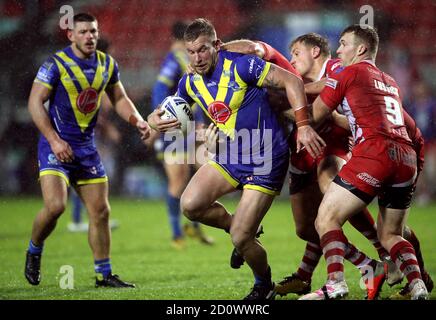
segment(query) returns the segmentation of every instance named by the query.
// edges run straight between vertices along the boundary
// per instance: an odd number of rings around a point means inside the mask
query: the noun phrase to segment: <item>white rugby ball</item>
[[[160,107],[164,110],[164,114],[160,118],[164,120],[174,119],[174,118],[178,119],[181,124],[181,131],[185,134],[187,131],[188,121],[194,121],[194,118],[192,110],[190,106],[183,98],[176,96],[167,96],[162,102]]]

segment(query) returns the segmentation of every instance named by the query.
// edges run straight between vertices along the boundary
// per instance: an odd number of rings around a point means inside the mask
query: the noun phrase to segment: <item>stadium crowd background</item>
[[[132,100],[143,115],[147,115],[151,110],[151,91],[161,63],[171,43],[171,27],[177,20],[188,20],[198,17],[206,17],[214,23],[219,37],[225,41],[240,38],[264,40],[289,57],[288,44],[296,36],[309,32],[317,32],[329,38],[334,57],[340,32],[346,26],[359,22],[364,13],[358,12],[363,5],[371,5],[374,11],[374,24],[380,34],[380,44],[377,65],[394,77],[402,90],[404,106],[414,118],[424,135],[426,142],[426,163],[417,194],[417,204],[423,204],[436,199],[436,84],[436,0],[384,0],[380,1],[358,0],[317,0],[288,1],[284,0],[232,0],[210,1],[205,4],[204,0],[112,0],[81,1],[34,0],[28,1],[0,0],[0,195],[39,194],[36,150],[38,133],[27,110],[27,99],[38,68],[49,54],[67,45],[65,32],[59,28],[59,21],[62,15],[59,10],[62,5],[71,5],[75,12],[90,12],[98,18],[101,37],[110,43],[109,53],[119,62],[122,80]],[[107,168],[110,162],[114,170],[110,170],[111,194],[145,197],[163,197],[165,193],[165,183],[164,176],[152,150],[146,149],[136,132],[114,117],[113,121],[122,133],[120,143],[108,143],[103,161]]]

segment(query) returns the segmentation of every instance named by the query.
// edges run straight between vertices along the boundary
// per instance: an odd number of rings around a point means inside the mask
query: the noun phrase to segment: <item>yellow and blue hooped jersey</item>
[[[271,64],[255,56],[225,51],[218,51],[218,59],[214,71],[210,74],[202,76],[197,74],[185,74],[179,82],[177,94],[191,104],[196,102],[204,112],[218,127],[227,137],[227,163],[256,163],[257,158],[262,158],[267,153],[274,159],[288,153],[288,148],[286,136],[268,102],[268,95],[266,89],[261,87],[264,80],[269,71]],[[239,133],[243,131],[249,132],[251,142],[241,141]],[[233,153],[232,145],[237,145],[238,154]]]
[[[61,138],[71,144],[78,145],[84,145],[93,144],[94,128],[96,124],[98,114],[102,95],[107,87],[115,85],[119,82],[119,72],[117,63],[111,56],[98,50],[90,59],[81,59],[76,56],[70,46],[52,55],[40,68],[34,81],[43,85],[51,90],[49,101],[48,113],[53,127],[57,132]],[[45,140],[42,135],[40,139]]]

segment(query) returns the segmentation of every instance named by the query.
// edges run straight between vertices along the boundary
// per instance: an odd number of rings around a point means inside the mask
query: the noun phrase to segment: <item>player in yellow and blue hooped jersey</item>
[[[187,139],[179,139],[176,141],[165,139],[164,134],[160,134],[154,130],[146,143],[150,146],[154,141],[154,146],[158,159],[162,160],[164,169],[168,180],[166,201],[169,221],[172,233],[171,245],[176,249],[183,249],[185,245],[184,235],[188,235],[198,239],[201,243],[208,244],[213,244],[213,239],[205,235],[198,222],[191,222],[184,225],[182,230],[181,224],[180,197],[192,174],[192,166],[187,163],[188,141],[195,143],[195,135],[193,131]],[[152,92],[152,106],[156,107],[168,96],[175,94],[178,82],[186,71],[189,60],[184,46],[183,35],[187,25],[185,22],[179,21],[172,25],[172,35],[174,39],[169,52],[162,63],[157,79]],[[171,155],[171,157],[180,157],[179,163],[169,163],[165,161],[165,152],[170,145],[176,143],[182,143],[177,150],[184,150],[184,154]],[[197,128],[200,128],[204,122],[203,112],[197,107],[193,105],[194,120]]]
[[[29,111],[41,134],[38,146],[38,158],[40,173],[40,180],[44,203],[33,224],[32,235],[26,257],[25,274],[27,280],[33,285],[38,285],[41,279],[40,264],[44,241],[55,228],[57,219],[64,212],[67,199],[67,186],[71,184],[75,188],[88,210],[90,223],[89,232],[89,240],[95,263],[95,271],[99,276],[96,280],[96,286],[125,287],[134,287],[112,274],[110,258],[110,243],[108,189],[108,180],[94,142],[94,128],[97,120],[102,94],[106,92],[120,117],[137,127],[143,140],[149,136],[150,129],[126,94],[120,79],[116,61],[108,55],[96,50],[98,35],[98,26],[96,18],[88,14],[76,14],[74,18],[74,27],[66,32],[72,45],[55,54],[44,63],[37,74],[29,98]],[[43,105],[48,104],[47,109]]]
[[[225,230],[230,233],[234,245],[246,260],[255,275],[255,285],[246,300],[272,299],[275,295],[266,253],[255,236],[261,221],[271,205],[275,195],[279,193],[286,175],[288,164],[288,157],[286,137],[269,105],[267,93],[263,87],[285,88],[289,102],[296,110],[297,123],[299,135],[299,146],[303,145],[315,155],[320,152],[323,141],[309,125],[304,88],[301,80],[283,69],[253,56],[243,55],[219,50],[221,42],[217,37],[214,27],[208,20],[199,18],[189,25],[184,35],[185,44],[194,74],[186,75],[180,80],[177,94],[190,103],[196,102],[226,136],[224,148],[220,148],[214,159],[201,167],[190,181],[181,198],[182,211],[188,218]],[[241,199],[233,216],[216,200],[223,195],[234,191],[243,188]]]

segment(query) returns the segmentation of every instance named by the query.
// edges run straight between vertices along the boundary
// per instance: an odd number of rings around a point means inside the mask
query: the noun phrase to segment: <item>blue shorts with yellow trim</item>
[[[77,185],[83,185],[107,182],[108,181],[103,164],[102,163],[99,155],[94,145],[78,146],[70,145],[73,150],[74,156],[74,160],[70,163],[62,163],[57,160],[48,143],[44,139],[40,139],[38,146],[39,177],[46,175],[55,175],[64,179],[68,185],[72,184]]]
[[[223,164],[216,161],[218,159],[210,160],[208,163],[218,170],[229,183],[234,187],[238,189],[249,189],[256,190],[271,195],[279,195],[283,186],[284,181],[286,177],[289,163],[289,153],[283,154],[283,155],[283,156],[273,159],[271,169],[268,174],[255,174],[253,165],[243,164]]]

